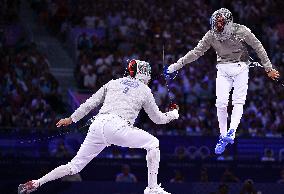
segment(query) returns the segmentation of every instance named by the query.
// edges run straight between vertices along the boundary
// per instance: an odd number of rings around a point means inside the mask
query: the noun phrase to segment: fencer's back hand
[[[279,79],[280,75],[280,73],[276,70],[274,69],[272,69],[267,72],[268,77],[269,77],[274,80]]]
[[[179,118],[179,114],[177,109],[175,109],[169,112],[173,113],[172,114],[174,118],[174,119],[178,119]]]
[[[72,119],[70,117],[68,118],[60,119],[56,124],[57,127],[66,126],[70,125],[72,123]]]
[[[170,112],[172,112],[174,119],[178,119],[179,117],[179,112],[178,114],[179,109],[179,106],[177,104],[173,103],[171,104],[170,104],[169,108]]]

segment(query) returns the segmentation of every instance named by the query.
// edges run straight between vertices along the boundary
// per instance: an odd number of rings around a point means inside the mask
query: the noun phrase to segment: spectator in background
[[[46,105],[46,101],[43,99],[41,94],[38,94],[36,98],[32,99],[31,105],[30,109],[31,107],[31,110],[40,111],[42,111]]]
[[[177,146],[179,147],[176,147],[174,155],[174,158],[180,161],[181,160],[186,160],[188,158],[186,150],[186,148],[182,146]]]
[[[268,161],[272,162],[275,161],[274,153],[272,149],[270,149],[266,148],[264,151],[264,155],[261,159],[262,162],[270,162]]]
[[[208,175],[208,171],[206,167],[202,167],[201,169],[200,176],[200,182],[207,183],[209,180]]]
[[[55,153],[55,157],[60,158],[67,158],[71,156],[69,152],[65,146],[65,145],[63,140],[59,142]]]
[[[184,176],[180,170],[175,170],[174,173],[175,174],[173,178],[170,179],[170,183],[183,183],[185,178],[184,177]]]
[[[137,180],[136,176],[132,173],[131,174],[130,166],[126,164],[125,163],[122,167],[121,171],[122,169],[122,172],[118,174],[117,175],[115,181],[117,182],[132,183],[136,183],[137,181]]]
[[[96,18],[93,12],[91,10],[90,13],[84,17],[84,21],[86,25],[87,28],[94,28],[95,26],[95,24]]]
[[[224,184],[220,184],[222,185],[219,185],[218,189],[217,194],[229,194],[229,189],[228,185]]]
[[[240,194],[257,194],[257,192],[255,188],[254,189],[254,184],[252,180],[250,179],[246,180],[245,181],[242,188],[240,192]]]
[[[284,184],[284,168],[283,168],[280,173],[280,179],[276,182],[280,184]]]
[[[222,176],[221,181],[226,183],[229,182],[238,182],[240,181],[238,177],[234,175],[232,171],[231,172],[229,168],[226,168]]]
[[[93,89],[95,88],[97,79],[97,75],[95,74],[95,70],[89,70],[87,74],[84,77],[84,87],[90,89],[94,90]]]
[[[119,159],[123,158],[122,153],[121,155],[121,150],[116,146],[114,146],[113,148],[112,146],[111,153],[107,154],[106,157],[106,158],[110,158]]]
[[[92,45],[90,40],[86,33],[82,33],[78,38],[78,49],[80,50],[84,50],[91,49]]]

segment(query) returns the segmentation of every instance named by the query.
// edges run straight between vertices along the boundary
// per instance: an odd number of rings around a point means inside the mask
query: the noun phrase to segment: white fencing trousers
[[[216,87],[216,98],[217,115],[219,123],[220,132],[222,136],[226,135],[227,131],[227,108],[231,89],[234,87],[232,97],[232,103],[234,106],[232,113],[231,120],[231,124],[230,129],[237,129],[238,126],[243,113],[243,106],[245,103],[247,93],[248,85],[248,78],[249,68],[247,64],[243,62],[235,63],[219,64],[217,66],[218,72],[217,70]]]
[[[95,157],[107,146],[112,144],[124,147],[135,148],[142,148],[146,149],[148,153],[153,150],[159,157],[159,140],[155,137],[145,131],[129,125],[127,121],[116,115],[107,114],[103,114],[97,116],[95,120],[91,125],[85,139],[76,155],[67,165],[63,165],[55,169],[37,181],[41,185],[49,181],[57,179],[69,174],[75,174],[79,172]],[[158,158],[152,158],[157,161],[155,166],[156,170],[160,159]]]

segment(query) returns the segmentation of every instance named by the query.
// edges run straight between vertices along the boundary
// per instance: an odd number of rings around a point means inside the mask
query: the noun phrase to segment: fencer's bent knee
[[[159,141],[156,137],[152,136],[147,140],[147,143],[142,147],[148,151],[149,150],[159,147]]]
[[[151,144],[151,148],[150,149],[159,147],[159,140],[155,137],[154,137]]]

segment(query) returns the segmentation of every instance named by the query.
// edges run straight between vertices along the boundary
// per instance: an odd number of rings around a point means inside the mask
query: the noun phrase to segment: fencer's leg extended
[[[226,136],[227,132],[227,120],[228,116],[227,109],[229,99],[229,95],[232,88],[233,80],[233,79],[225,74],[220,70],[218,69],[217,73],[216,84],[216,98],[217,96],[216,102],[217,114],[219,125],[220,133],[220,137],[218,142],[215,148],[215,152],[216,154],[220,154],[224,151],[227,144],[224,140],[223,138]]]
[[[242,72],[234,77],[233,88],[234,86],[232,98],[233,102],[233,109],[231,117],[230,129],[228,132],[228,133],[225,138],[225,141],[232,143],[234,142],[235,134],[236,131],[241,119],[243,112],[243,106],[245,103],[248,87],[248,81],[249,77],[248,76],[249,71],[248,68],[245,68]]]
[[[63,177],[67,175],[71,175],[79,173],[86,165],[104,149],[107,145],[105,141],[104,141],[101,132],[100,134],[101,128],[102,127],[99,122],[94,121],[94,122],[90,127],[90,129],[84,141],[76,155],[68,164],[59,166],[41,178],[37,180],[30,181],[24,184],[21,184],[18,189],[18,193],[20,194],[29,193],[35,190],[40,186],[50,181],[58,179]]]
[[[67,175],[73,175],[78,173],[96,156],[107,146],[103,145],[91,145],[84,142],[81,146],[81,147],[77,154],[68,164],[59,166],[41,178],[36,181],[41,185],[42,185],[47,182],[61,178]]]

